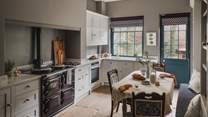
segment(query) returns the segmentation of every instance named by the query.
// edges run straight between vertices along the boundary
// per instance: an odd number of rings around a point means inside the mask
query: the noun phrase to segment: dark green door
[[[189,79],[190,69],[190,31],[189,14],[176,14],[172,15],[169,15],[161,16],[161,41],[161,57],[160,55],[161,62],[165,64],[165,68],[166,72],[172,73],[176,75],[177,82],[177,86],[181,83],[188,83]]]

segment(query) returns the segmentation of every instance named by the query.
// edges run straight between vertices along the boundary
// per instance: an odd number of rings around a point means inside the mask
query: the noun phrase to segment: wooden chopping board
[[[54,42],[52,42],[53,46],[54,58],[55,65],[62,65],[64,60],[64,43],[63,39],[56,38],[58,39],[52,41]]]

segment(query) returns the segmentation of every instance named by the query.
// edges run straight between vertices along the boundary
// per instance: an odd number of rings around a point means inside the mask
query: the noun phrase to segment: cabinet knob
[[[30,88],[30,85],[26,85],[25,88]]]
[[[203,47],[204,46],[207,46],[208,44],[208,42],[202,42]]]
[[[24,102],[25,103],[31,100],[29,99],[25,99]]]
[[[11,107],[11,104],[8,104],[5,106],[10,107]]]

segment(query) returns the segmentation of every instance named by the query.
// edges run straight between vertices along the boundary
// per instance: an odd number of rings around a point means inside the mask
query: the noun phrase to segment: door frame
[[[164,36],[163,38],[164,30],[162,24],[162,18],[167,18],[182,17],[188,17],[187,31],[185,32],[187,32],[186,41],[186,49],[189,51],[185,53],[187,54],[186,55],[188,63],[188,79],[190,79],[190,71],[191,67],[190,69],[191,57],[190,55],[191,51],[191,27],[190,22],[191,18],[190,20],[191,13],[187,12],[185,13],[180,13],[168,14],[160,15],[160,62],[161,64],[163,57],[164,59],[164,42],[163,44],[164,40]]]

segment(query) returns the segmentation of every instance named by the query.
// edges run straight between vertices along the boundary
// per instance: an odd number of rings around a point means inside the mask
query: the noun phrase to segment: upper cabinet
[[[89,11],[87,11],[87,16],[86,20],[87,18],[86,25],[86,34],[87,46],[106,45],[108,44],[108,29],[109,21],[109,17],[96,13]]]

